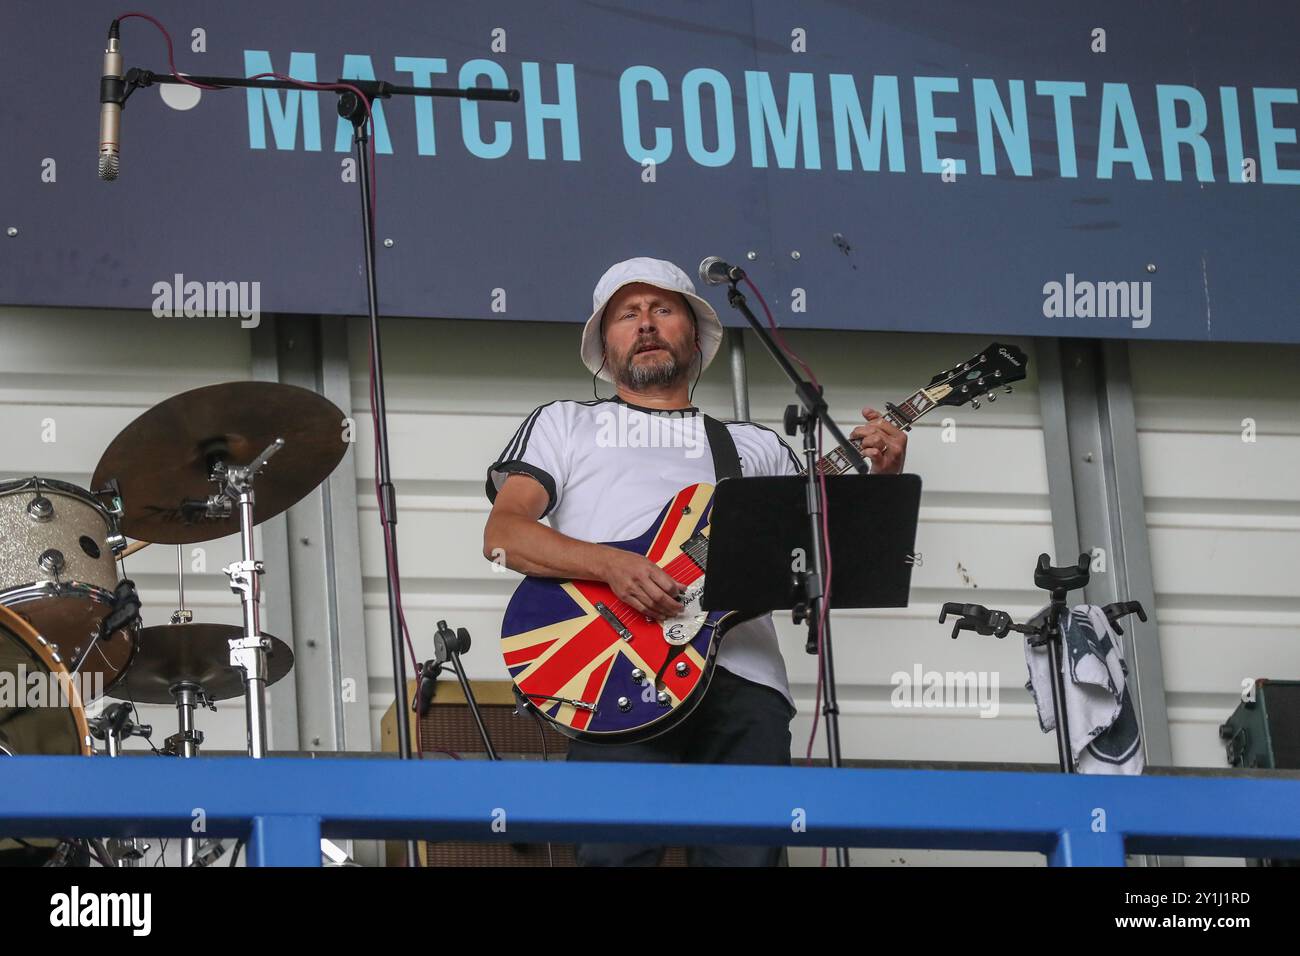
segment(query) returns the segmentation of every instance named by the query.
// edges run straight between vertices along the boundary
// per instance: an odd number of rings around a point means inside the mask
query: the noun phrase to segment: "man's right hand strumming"
[[[515,474],[505,481],[496,498],[484,532],[484,557],[524,574],[557,578],[601,581],[609,585],[616,595],[639,613],[660,620],[680,614],[684,607],[675,597],[685,587],[646,557],[606,545],[581,541],[558,532],[540,521],[548,502],[547,493],[540,483],[528,475]]]

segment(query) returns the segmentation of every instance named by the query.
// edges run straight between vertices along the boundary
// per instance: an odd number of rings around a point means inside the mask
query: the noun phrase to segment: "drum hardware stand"
[[[136,724],[131,718],[131,705],[120,701],[105,707],[103,713],[87,721],[92,736],[106,742],[107,756],[112,757],[121,756],[121,742],[128,737],[135,736],[147,738],[152,735],[152,725]]]
[[[423,718],[427,713],[436,692],[437,680],[446,664],[450,662],[483,742],[488,759],[492,761],[501,760],[492,743],[478,704],[461,662],[461,655],[469,651],[472,640],[467,629],[462,627],[453,632],[444,620],[439,620],[435,637],[435,657],[421,665],[416,699],[412,701],[412,708],[417,714],[417,718]]]
[[[225,843],[219,839],[209,838],[202,841],[198,850],[193,855],[189,862],[182,861],[182,866],[200,868],[210,866],[223,856],[226,851]],[[187,839],[181,845],[184,852],[184,844],[200,841]]]
[[[194,715],[196,707],[205,706],[215,712],[216,706],[207,698],[201,686],[184,681],[172,688],[178,716],[178,732],[168,737],[163,748],[164,754],[185,758],[197,757],[204,738],[203,733],[195,728]],[[181,842],[181,867],[195,866],[200,850],[200,839],[186,836]]]
[[[183,682],[173,687],[172,692],[175,699],[178,718],[178,732],[168,737],[164,743],[163,752],[169,755],[185,758],[191,758],[199,755],[199,747],[204,743],[204,734],[195,727],[194,715],[197,708],[205,707],[215,712],[217,707],[206,695],[202,687],[194,683]]]
[[[851,444],[831,417],[820,387],[802,378],[765,326],[754,315],[737,285],[746,275],[736,266],[729,274],[728,303],[743,315],[778,365],[793,384],[803,411],[793,404],[785,410],[785,427],[788,435],[802,429],[808,491],[807,508],[811,532],[812,556],[811,569],[795,579],[802,602],[794,615],[794,623],[808,622],[807,653],[816,655],[820,647],[821,675],[824,696],[822,712],[825,720],[829,764],[833,769],[842,766],[838,711],[831,642],[829,606],[823,616],[825,570],[822,518],[824,505],[819,477],[816,433],[819,425],[824,425],[860,474],[866,475],[869,470],[855,445]],[[848,848],[836,847],[836,866],[850,866]]]
[[[51,858],[41,865],[45,868],[82,867],[89,865],[91,857],[89,841],[81,840],[64,840],[59,844]]]
[[[183,555],[181,545],[176,545],[178,588],[178,609],[171,614],[170,621],[172,625],[193,623],[193,611],[185,608]]]
[[[266,655],[269,645],[260,634],[260,577],[265,565],[254,557],[254,479],[270,458],[285,446],[284,440],[279,437],[251,462],[242,466],[230,466],[224,459],[225,448],[212,448],[209,453],[212,480],[221,490],[208,498],[205,509],[207,518],[225,518],[230,516],[233,505],[238,505],[243,559],[222,569],[230,579],[231,591],[240,594],[243,608],[244,636],[230,641],[230,664],[242,670],[245,685],[248,754],[255,758],[265,757],[267,748],[266,695],[267,672]]]
[[[130,838],[110,838],[104,842],[94,841],[102,847],[104,855],[114,862],[117,868],[141,868],[144,857],[152,847],[138,838]]]
[[[152,729],[151,725],[136,725],[131,718],[131,705],[120,702],[109,705],[102,714],[87,721],[93,737],[105,741],[108,757],[120,757],[122,740],[130,736],[151,737]],[[101,845],[106,856],[116,862],[117,867],[138,867],[151,846],[136,837],[124,838],[113,838]]]
[[[91,494],[102,502],[104,498],[109,498],[110,504],[104,506],[112,520],[111,530],[106,539],[106,543],[115,557],[119,557],[128,545],[126,539],[119,529],[119,522],[124,515],[124,511],[119,482],[115,478],[109,480],[105,487]]]
[[[1048,554],[1040,554],[1034,574],[1034,586],[1050,592],[1049,607],[1025,624],[1016,624],[1007,612],[978,605],[948,602],[943,605],[938,621],[944,623],[948,614],[957,616],[951,636],[955,640],[963,629],[1003,639],[1011,630],[1023,634],[1031,647],[1047,647],[1053,694],[1053,713],[1055,721],[1059,764],[1062,773],[1077,773],[1077,768],[1070,744],[1068,720],[1065,704],[1065,680],[1062,668],[1064,650],[1060,625],[1061,616],[1070,612],[1065,596],[1069,591],[1084,588],[1089,583],[1091,555],[1081,554],[1075,566],[1052,567]],[[1135,612],[1144,623],[1147,617],[1140,601],[1126,601],[1105,605],[1102,610],[1116,634],[1124,634],[1119,619]]]

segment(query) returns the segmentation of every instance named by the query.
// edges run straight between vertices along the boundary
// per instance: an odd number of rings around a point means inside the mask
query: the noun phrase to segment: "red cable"
[[[202,90],[217,91],[226,87],[212,86],[192,81],[178,72],[175,65],[173,43],[169,33],[161,23],[151,15],[140,12],[130,12],[118,16],[114,22],[118,22],[132,18],[139,18],[147,20],[162,32],[167,45],[169,67],[171,75],[179,81]]]
[[[375,235],[377,215],[377,179],[375,167],[376,154],[373,117],[369,101],[357,86],[346,83],[320,83],[303,80],[274,72],[267,72],[248,77],[245,79],[259,79],[268,77],[291,83],[308,90],[327,91],[348,90],[355,94],[365,108],[370,132],[368,136],[371,205],[372,243]],[[141,18],[153,24],[163,35],[167,46],[170,75],[181,83],[203,90],[213,91],[226,90],[233,87],[203,84],[191,80],[178,71],[175,64],[173,40],[163,24],[151,15],[139,12],[132,12],[117,16],[116,22],[131,18]]]

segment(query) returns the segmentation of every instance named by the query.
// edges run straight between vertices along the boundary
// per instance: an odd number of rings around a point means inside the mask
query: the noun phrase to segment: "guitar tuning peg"
[[[1005,385],[1004,388],[1005,393],[1009,394],[1012,393],[1013,389],[1011,385]]]
[[[989,392],[986,399],[990,402],[995,402],[997,397],[997,392]]]
[[[974,409],[980,409],[980,401],[977,399],[973,399],[971,404]]]

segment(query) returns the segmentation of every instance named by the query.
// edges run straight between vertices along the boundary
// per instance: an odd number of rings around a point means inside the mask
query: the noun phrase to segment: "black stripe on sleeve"
[[[553,510],[557,503],[556,488],[554,478],[547,472],[526,462],[516,460],[496,463],[489,468],[486,483],[486,491],[489,501],[494,503],[497,496],[498,490],[493,477],[493,473],[518,474],[525,474],[537,480],[547,492],[548,498],[547,507],[540,517],[544,518]]]
[[[785,451],[797,474],[803,474],[805,469],[803,464],[790,447],[788,443],[774,430],[764,425],[750,421],[725,421],[724,425],[743,425],[757,428],[769,433]]]
[[[523,449],[518,447],[522,440],[526,445],[526,437],[537,417],[545,406],[539,406],[530,413],[519,426],[509,442],[498,458],[502,461],[514,459],[522,455]]]
[[[554,478],[543,469],[522,460],[534,427],[542,412],[556,401],[536,407],[523,421],[497,461],[488,468],[485,489],[489,502],[495,502],[498,490],[493,473],[516,473],[529,475],[542,484],[548,495],[548,503],[542,518],[551,512],[557,503],[557,491]]]

